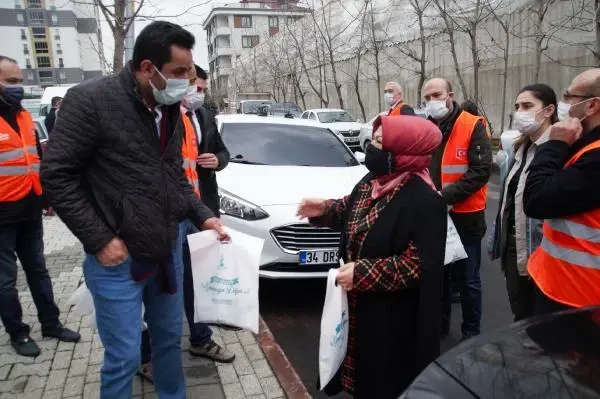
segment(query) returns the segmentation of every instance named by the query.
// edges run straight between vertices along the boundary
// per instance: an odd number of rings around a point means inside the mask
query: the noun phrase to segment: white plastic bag
[[[259,301],[258,296],[259,274],[259,266],[264,240],[231,229],[227,229],[232,241],[226,243],[219,242],[216,232],[210,230],[197,233],[188,236],[194,286],[194,322],[203,322],[209,324],[224,324],[247,329],[258,335],[259,323]]]
[[[321,321],[321,327],[319,347],[319,378],[321,391],[328,384],[335,375],[342,364],[346,354],[348,339],[349,319],[347,294],[340,285],[336,285],[336,278],[338,274],[338,269],[329,269],[326,294]]]
[[[456,228],[449,214],[448,217],[445,256],[444,266],[454,262],[464,259],[468,257]]]
[[[92,329],[96,328],[96,318],[93,298],[85,282],[83,282],[72,294],[67,303],[68,305],[73,307],[70,312],[75,315],[82,316],[92,315],[88,325]],[[143,302],[142,305],[142,330],[147,330],[147,324],[143,320],[145,310]]]

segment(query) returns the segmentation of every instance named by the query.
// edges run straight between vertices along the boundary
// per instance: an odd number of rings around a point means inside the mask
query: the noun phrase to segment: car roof
[[[219,123],[236,123],[259,124],[277,124],[284,125],[307,126],[318,127],[322,128],[322,126],[314,121],[305,119],[295,118],[274,117],[242,114],[225,114],[223,115],[217,115],[216,118]]]
[[[336,109],[330,108],[332,109],[327,108],[325,109],[321,108],[323,109],[309,109],[304,112],[308,112],[310,111],[315,112],[346,112],[345,110],[341,109]]]

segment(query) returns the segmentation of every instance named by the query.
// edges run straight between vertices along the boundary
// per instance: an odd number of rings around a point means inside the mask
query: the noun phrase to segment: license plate
[[[347,138],[344,140],[348,143],[357,143],[359,142],[359,138],[357,137],[349,137],[351,138]]]
[[[336,264],[338,261],[338,251],[334,250],[329,251],[300,251],[299,256],[299,265],[317,265]]]

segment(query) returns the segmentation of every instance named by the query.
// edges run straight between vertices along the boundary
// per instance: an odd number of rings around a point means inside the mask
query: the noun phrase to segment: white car
[[[372,140],[372,134],[373,124],[376,118],[382,115],[387,115],[388,111],[382,112],[377,115],[367,122],[361,126],[359,137],[360,146],[364,152],[367,146]]]
[[[361,124],[346,111],[341,109],[313,109],[309,110],[306,110],[300,118],[315,121],[332,130],[343,138],[344,141],[352,151],[360,151],[361,149],[359,138]]]
[[[338,249],[341,233],[325,228],[314,227],[296,217],[299,202],[305,197],[338,198],[348,195],[356,184],[368,171],[334,132],[316,123],[300,119],[272,118],[248,115],[218,115],[217,119],[222,138],[231,155],[230,164],[218,174],[221,213],[224,224],[231,228],[265,240],[260,263],[260,276],[267,278],[326,278],[328,269],[338,264]]]

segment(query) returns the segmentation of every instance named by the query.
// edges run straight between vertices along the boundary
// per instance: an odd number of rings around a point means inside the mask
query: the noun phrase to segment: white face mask
[[[205,96],[205,92],[198,92],[196,87],[197,86],[193,85],[188,92],[185,97],[183,101],[184,107],[190,111],[195,111],[200,108],[201,108],[204,103]]]
[[[171,105],[181,101],[186,95],[189,89],[189,79],[177,79],[171,78],[167,79],[154,65],[154,68],[163,79],[165,80],[166,84],[165,88],[161,90],[157,89],[151,81],[150,81],[153,91],[153,95],[158,104]]]
[[[520,111],[522,112],[515,112],[513,118],[513,128],[517,130],[521,133],[527,135],[533,134],[539,130],[542,123],[535,120],[536,112]]]
[[[393,105],[395,101],[394,102],[395,97],[393,93],[385,93],[384,96],[384,98],[388,105],[392,106]]]
[[[447,115],[449,111],[447,104],[447,100],[430,100],[426,105],[426,111],[428,115],[434,119],[439,120],[443,119]]]
[[[558,118],[560,121],[564,120],[569,116],[569,112],[571,107],[571,105],[562,101],[561,100],[558,104],[557,109]]]

